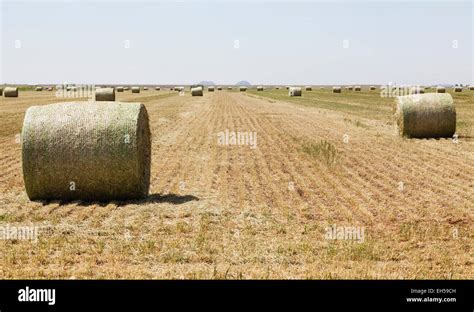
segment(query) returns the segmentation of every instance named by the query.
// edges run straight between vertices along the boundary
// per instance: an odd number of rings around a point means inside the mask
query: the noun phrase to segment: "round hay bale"
[[[471,90],[474,90],[474,86],[470,86],[469,89],[469,90],[473,91]]]
[[[462,89],[464,88],[460,87],[455,87],[453,88],[454,92],[462,92]]]
[[[341,87],[339,86],[334,86],[332,89],[332,93],[341,93]]]
[[[436,93],[446,93],[446,88],[442,86],[438,86],[436,89]]]
[[[209,86],[208,88],[208,92],[214,92],[215,90],[214,86]]]
[[[104,102],[72,102],[40,106],[31,106],[26,112],[22,132],[22,157],[23,175],[27,194],[31,200],[46,199],[75,200],[108,200],[141,198],[147,196],[149,190],[151,147],[148,116],[145,105],[138,103]]]
[[[305,90],[308,91],[312,91],[312,87],[310,86],[305,86]]]
[[[132,87],[132,93],[140,93],[140,87]]]
[[[279,87],[274,88],[277,90],[278,90],[281,88]]]
[[[297,96],[301,96],[302,94],[302,88],[300,87],[290,87],[289,91],[289,95],[290,97]]]
[[[257,91],[263,91],[264,90],[263,86],[257,86],[256,90],[257,88]]]
[[[3,91],[4,98],[5,97],[18,97],[18,88],[16,87],[6,87]]]
[[[113,88],[101,88],[95,91],[95,100],[98,101],[115,101],[115,89]]]
[[[124,87],[120,86],[116,88],[116,91],[119,92],[124,92]]]
[[[158,87],[155,87],[156,92],[157,91],[160,91],[161,89],[161,88],[157,86]]]
[[[128,91],[129,89],[129,87],[124,87],[124,91]]]
[[[232,90],[232,87],[227,87],[227,90]]]
[[[425,92],[424,88],[420,87],[412,87],[410,90],[410,94],[424,94]]]
[[[194,96],[203,96],[203,91],[202,87],[196,87],[191,89],[191,95]]]
[[[218,91],[221,91],[222,89],[221,85],[220,87],[219,85],[217,88]]]
[[[240,86],[239,89],[240,91],[245,92],[247,89],[248,88],[244,86]]]
[[[4,89],[0,88],[0,96],[4,95],[3,94],[3,90]]]
[[[43,91],[43,87],[39,86],[34,89],[37,91]]]
[[[354,91],[359,91],[360,92],[361,90],[361,86],[355,86],[354,89]]]
[[[374,86],[370,86],[369,90],[370,88],[370,91],[372,91],[376,90],[376,87]]]
[[[402,136],[417,138],[429,138],[452,137],[456,130],[456,112],[452,96],[447,93],[443,94],[430,93],[426,94],[421,94],[402,96],[396,97],[394,108],[394,114],[399,133]]]
[[[350,91],[354,90],[353,89],[353,86],[349,86],[346,88]]]
[[[143,90],[146,91],[148,90],[148,87],[143,87]]]

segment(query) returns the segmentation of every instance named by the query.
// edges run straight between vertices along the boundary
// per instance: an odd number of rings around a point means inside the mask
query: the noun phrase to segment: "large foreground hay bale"
[[[446,93],[446,88],[442,86],[438,86],[436,89],[436,92],[439,93]]]
[[[113,88],[100,88],[95,91],[95,100],[98,101],[115,101],[115,89]]]
[[[18,88],[14,87],[6,87],[3,92],[4,97],[18,97]]]
[[[26,111],[22,133],[22,157],[23,173],[26,191],[30,199],[95,200],[130,199],[145,197],[149,191],[151,147],[148,116],[145,105],[138,103],[104,102],[72,102],[40,106],[32,106]]]
[[[429,138],[452,137],[456,130],[456,112],[452,97],[449,93],[441,94],[429,93],[427,94],[421,94],[402,96],[396,97],[394,108],[395,118],[400,135],[415,138]]]
[[[196,88],[191,88],[191,95],[194,96],[203,96],[203,91],[202,87],[194,87]]]
[[[341,93],[341,87],[339,86],[334,86],[332,89],[332,93]]]
[[[140,87],[132,87],[132,93],[140,93]]]
[[[300,96],[302,95],[302,91],[301,87],[290,87],[289,92],[289,96],[291,97],[296,96]]]

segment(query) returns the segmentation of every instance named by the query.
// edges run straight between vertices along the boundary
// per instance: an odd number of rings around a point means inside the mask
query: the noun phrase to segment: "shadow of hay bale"
[[[161,203],[169,203],[174,205],[178,205],[183,204],[190,201],[199,201],[200,199],[193,195],[186,195],[168,194],[164,195],[160,194],[150,194],[150,195],[142,199],[125,200],[121,201],[120,200],[102,201],[83,201],[73,200],[69,201],[65,200],[38,200],[37,202],[41,203],[43,206],[51,204],[57,204],[61,206],[65,205],[74,204],[84,207],[96,205],[96,206],[105,207],[110,204],[114,204],[118,206],[124,206],[130,204],[138,204]]]

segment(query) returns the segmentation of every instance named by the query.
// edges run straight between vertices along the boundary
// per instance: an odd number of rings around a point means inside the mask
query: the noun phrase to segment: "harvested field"
[[[474,102],[470,91],[453,94],[457,115],[457,143],[450,139],[407,139],[398,137],[392,114],[393,98],[381,98],[378,93],[364,88],[359,92],[332,93],[331,89],[314,89],[300,97],[289,97],[286,89],[258,91],[250,89],[245,92],[205,92],[205,97],[193,97],[187,92],[182,96],[170,91],[143,94],[117,93],[117,102],[143,102],[148,110],[152,135],[152,155],[150,196],[143,200],[92,203],[51,201],[30,202],[25,192],[21,169],[21,148],[16,135],[20,132],[24,113],[29,106],[62,102],[51,93],[23,91],[19,98],[0,98],[0,169],[0,220],[2,224],[41,226],[38,242],[19,240],[0,240],[0,276],[7,278],[232,278],[419,279],[474,279],[473,225],[474,209]],[[364,240],[358,241],[325,239],[326,228],[334,225],[364,228]],[[227,130],[256,133],[256,145],[218,145],[218,134]]]

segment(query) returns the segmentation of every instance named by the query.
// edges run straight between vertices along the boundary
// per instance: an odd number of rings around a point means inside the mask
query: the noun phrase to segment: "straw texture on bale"
[[[138,87],[132,87],[132,93],[140,93],[140,88]]]
[[[240,86],[239,89],[241,91],[246,91],[247,89],[248,88],[244,86]]]
[[[4,98],[5,97],[18,97],[18,88],[14,87],[6,87],[3,91]]]
[[[456,112],[452,97],[449,93],[441,94],[429,93],[427,94],[421,94],[402,96],[397,97],[395,101],[394,108],[395,119],[397,124],[400,135],[415,138],[429,138],[452,137],[456,130]]]
[[[312,91],[312,87],[310,86],[306,86],[305,89],[307,91]]]
[[[214,92],[215,90],[216,89],[212,86],[209,86],[208,89],[209,92]]]
[[[301,96],[302,94],[302,92],[301,87],[290,87],[289,92],[289,96]]]
[[[257,91],[263,91],[264,90],[263,86],[257,86]]]
[[[454,92],[462,92],[462,87],[454,87]]]
[[[23,174],[26,191],[30,200],[47,199],[74,200],[104,200],[141,198],[147,196],[149,188],[151,149],[148,115],[145,106],[139,103],[103,102],[72,102],[40,106],[32,106],[26,112],[22,132],[22,158]]]
[[[196,87],[191,89],[191,95],[194,96],[203,96],[203,91],[202,87]]]
[[[98,101],[115,101],[115,89],[113,88],[100,88],[95,91],[95,100]]]
[[[439,93],[446,93],[446,88],[441,86],[439,86],[436,88],[436,92]]]
[[[122,86],[116,88],[117,92],[124,92],[124,87],[120,87]]]
[[[335,93],[341,93],[341,87],[336,87],[336,86],[332,88],[332,92]]]

